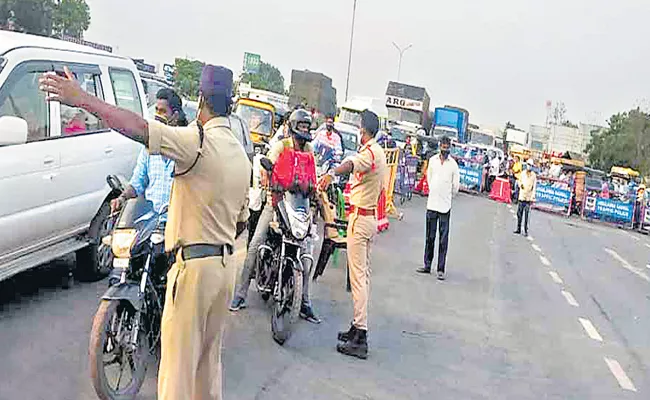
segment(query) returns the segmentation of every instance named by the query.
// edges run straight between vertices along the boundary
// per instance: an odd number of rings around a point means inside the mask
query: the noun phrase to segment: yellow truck
[[[234,113],[247,123],[253,144],[258,146],[269,142],[274,133],[275,119],[275,108],[272,104],[258,100],[247,98],[241,98],[236,101],[234,108]]]

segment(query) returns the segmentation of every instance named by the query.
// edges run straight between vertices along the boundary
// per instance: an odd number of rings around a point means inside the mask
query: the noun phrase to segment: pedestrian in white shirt
[[[440,152],[429,159],[427,173],[427,180],[429,187],[429,193],[427,205],[425,246],[424,257],[424,267],[416,270],[420,273],[431,273],[431,265],[433,261],[436,235],[436,229],[438,229],[439,237],[439,245],[437,269],[437,280],[445,280],[445,268],[449,234],[450,220],[450,213],[452,202],[452,197],[458,193],[460,184],[459,168],[455,160],[449,156],[451,141],[449,137],[442,137],[440,144]]]
[[[493,184],[497,177],[499,176],[501,161],[497,154],[495,152],[489,162],[489,174],[488,187],[488,191],[490,191]]]

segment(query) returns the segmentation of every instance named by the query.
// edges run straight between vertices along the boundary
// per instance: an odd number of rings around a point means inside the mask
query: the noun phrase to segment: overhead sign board
[[[175,78],[176,69],[174,65],[170,64],[163,64],[163,72],[166,80],[172,82],[174,82]]]
[[[422,112],[423,110],[424,103],[420,101],[402,98],[394,96],[388,95],[386,97],[386,107],[395,107],[417,111]]]
[[[261,62],[261,56],[258,54],[249,53],[245,52],[244,55],[244,64],[243,69],[245,73],[254,74],[258,73],[260,68]]]

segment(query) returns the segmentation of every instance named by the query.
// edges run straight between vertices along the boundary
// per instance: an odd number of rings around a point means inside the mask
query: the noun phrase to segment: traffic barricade
[[[500,178],[496,178],[492,184],[490,195],[489,197],[494,200],[508,204],[512,203],[511,202],[511,188],[510,183],[508,179]]]
[[[384,149],[388,171],[389,171],[385,187],[386,188],[385,195],[385,200],[386,214],[389,216],[397,217],[401,219],[402,215],[397,209],[394,203],[394,192],[399,156],[399,148],[393,149]]]
[[[399,160],[397,170],[397,175],[395,185],[395,190],[394,192],[400,195],[400,204],[403,204],[406,200],[410,200],[412,198],[412,194],[416,185],[417,174],[417,170],[419,162],[419,157],[410,154],[405,152],[400,152]]]
[[[582,218],[586,219],[590,221],[595,220],[617,225],[626,228],[632,228],[633,224],[633,219],[635,211],[635,203],[632,199],[625,201],[621,199],[602,198],[599,191],[592,191],[585,193],[585,197],[583,203],[582,213]]]
[[[568,181],[559,180],[554,178],[538,176],[537,179],[535,194],[535,201],[533,204],[533,208],[545,211],[569,216],[570,214],[573,199],[571,186]]]

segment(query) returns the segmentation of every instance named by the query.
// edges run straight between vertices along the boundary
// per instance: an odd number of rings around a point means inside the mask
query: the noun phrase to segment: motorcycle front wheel
[[[144,329],[142,323],[135,347],[130,343],[135,323],[135,311],[129,302],[121,300],[102,300],[94,318],[89,347],[89,357],[92,383],[99,398],[103,400],[131,400],[135,398],[143,383],[146,374],[148,351]]]
[[[271,327],[273,338],[278,344],[283,345],[290,338],[292,325],[298,318],[302,301],[302,289],[303,277],[302,272],[290,267],[286,267],[281,278],[281,295],[279,301],[275,298],[272,308],[272,314]]]

